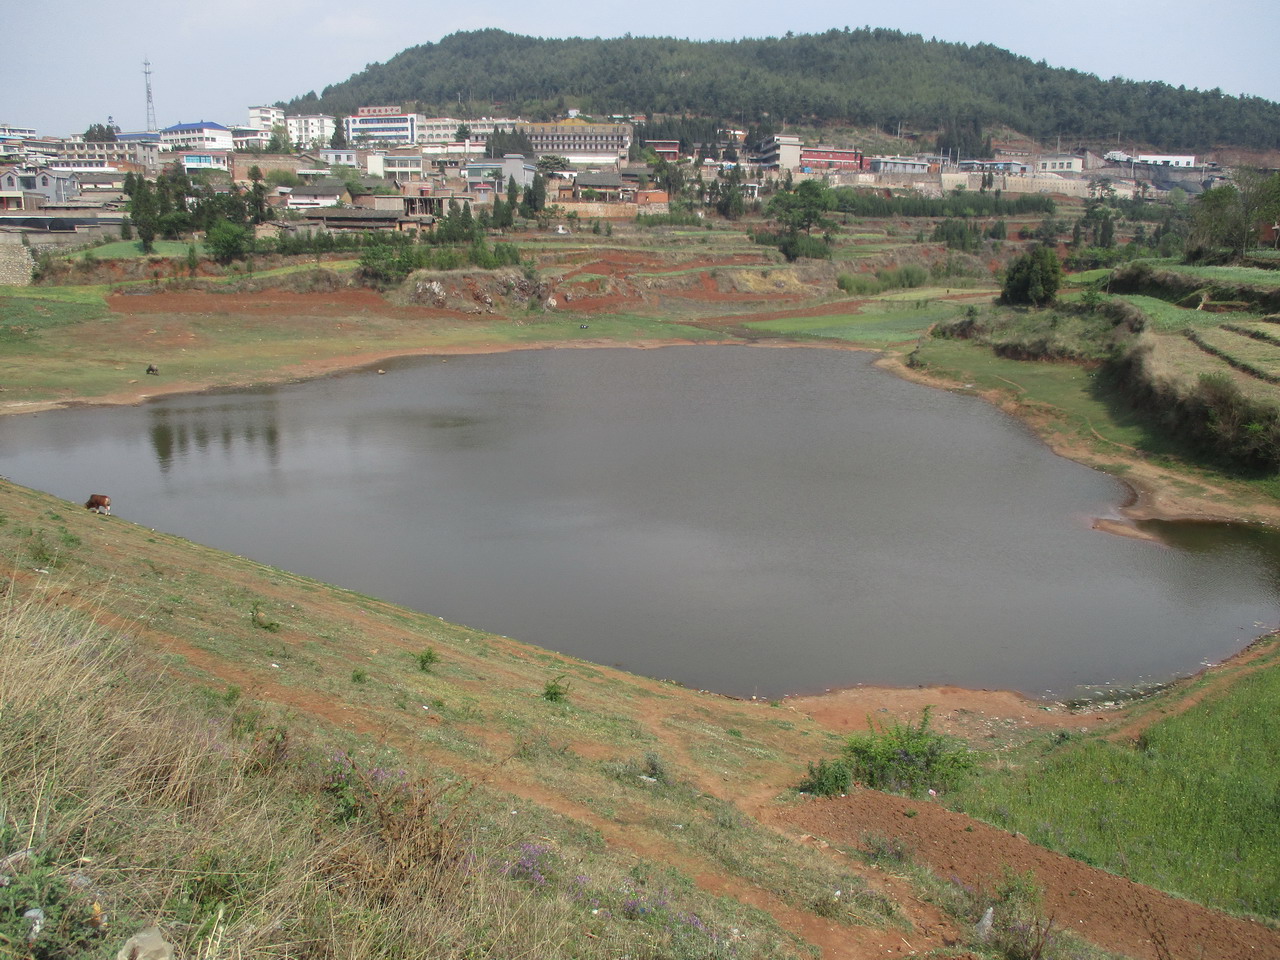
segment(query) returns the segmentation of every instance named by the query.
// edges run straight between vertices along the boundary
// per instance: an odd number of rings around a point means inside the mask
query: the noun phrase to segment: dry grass
[[[1142,334],[1142,341],[1152,346],[1147,361],[1149,377],[1152,381],[1169,384],[1180,395],[1186,396],[1195,390],[1203,374],[1218,373],[1227,375],[1240,389],[1245,396],[1260,402],[1276,403],[1280,398],[1280,389],[1234,369],[1224,361],[1206,352],[1182,336]]]
[[[505,815],[510,802],[465,781],[428,778],[354,759],[330,743],[299,740],[284,723],[228,695],[193,697],[194,688],[160,677],[102,606],[85,616],[58,600],[66,586],[43,578],[21,595],[13,579],[0,604],[0,869],[10,882],[0,885],[0,955],[45,958],[112,956],[132,933],[155,923],[182,956],[200,958],[293,957],[495,957],[718,956],[728,944],[692,913],[697,897],[669,905],[666,880],[591,853],[592,839],[532,837]],[[780,955],[763,940],[744,955]],[[27,911],[39,908],[46,920],[35,934]]]

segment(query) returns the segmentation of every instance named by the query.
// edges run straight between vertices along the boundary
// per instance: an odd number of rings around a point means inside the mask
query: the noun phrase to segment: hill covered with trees
[[[364,104],[397,103],[431,112],[516,115],[546,120],[572,106],[594,115],[650,113],[709,117],[746,125],[763,121],[934,130],[1010,127],[1036,138],[1081,141],[1119,138],[1164,149],[1197,150],[1226,145],[1264,149],[1280,149],[1280,104],[1263,99],[1119,78],[1104,81],[1090,73],[1051,67],[988,44],[969,45],[939,41],[885,28],[843,28],[819,34],[725,41],[700,41],[646,37],[542,39],[491,29],[456,33],[406,50],[316,94],[312,92],[285,105],[293,109],[348,115]]]

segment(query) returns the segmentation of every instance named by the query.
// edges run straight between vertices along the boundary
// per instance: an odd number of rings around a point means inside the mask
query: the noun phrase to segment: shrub
[[[837,285],[840,290],[850,295],[873,295],[881,292],[881,285],[875,277],[865,274],[840,274],[837,279]]]
[[[910,289],[922,286],[929,281],[929,273],[924,267],[917,264],[906,264],[892,268],[887,268],[877,271],[876,275],[882,289],[893,289],[897,288]]]
[[[566,701],[568,696],[569,684],[560,682],[564,680],[564,674],[546,682],[542,695],[545,700],[556,703]]]
[[[430,672],[432,666],[439,662],[439,657],[434,648],[428,648],[415,655],[415,658],[418,668],[421,672]]]
[[[852,772],[847,764],[841,760],[833,760],[829,761],[824,759],[815,764],[809,763],[807,777],[796,786],[799,791],[819,796],[837,796],[847,793],[852,784]]]
[[[959,739],[928,730],[931,707],[925,707],[918,725],[896,722],[892,727],[875,729],[874,723],[869,733],[850,736],[843,751],[843,760],[853,777],[876,789],[917,795],[927,789],[944,791],[958,786],[975,764],[973,755]]]

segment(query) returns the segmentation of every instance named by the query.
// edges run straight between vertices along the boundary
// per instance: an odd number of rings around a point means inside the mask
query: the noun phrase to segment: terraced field
[[[1261,402],[1280,404],[1280,388],[1234,367],[1223,358],[1208,352],[1186,337],[1174,336],[1153,337],[1152,365],[1160,377],[1193,386],[1203,374],[1223,374],[1230,378],[1248,398]],[[1243,342],[1247,340],[1242,337],[1236,337]]]
[[[1280,383],[1280,343],[1256,339],[1220,326],[1216,328],[1187,332],[1186,337],[1203,351],[1219,358],[1234,368],[1248,375],[1269,383]]]
[[[1222,324],[1222,328],[1253,338],[1280,344],[1280,318],[1272,317],[1255,320],[1235,321],[1235,320]]]

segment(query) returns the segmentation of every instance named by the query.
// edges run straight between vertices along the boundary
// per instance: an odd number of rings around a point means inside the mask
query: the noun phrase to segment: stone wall
[[[34,262],[27,247],[20,242],[8,242],[6,238],[0,240],[0,285],[25,286],[31,283]]]
[[[635,203],[610,203],[591,201],[558,201],[555,205],[561,207],[566,214],[571,212],[576,213],[581,221],[601,220],[634,219],[639,211]],[[659,212],[646,206],[644,212],[649,213]]]

